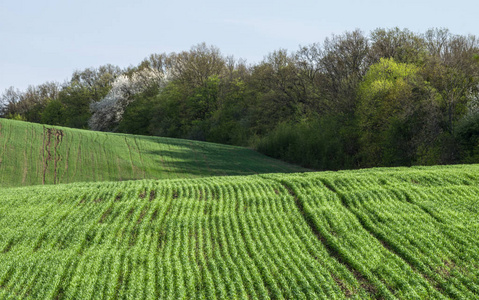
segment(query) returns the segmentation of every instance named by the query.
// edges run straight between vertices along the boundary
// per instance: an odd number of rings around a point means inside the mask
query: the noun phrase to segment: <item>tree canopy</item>
[[[263,61],[253,64],[222,54],[218,48],[201,43],[179,53],[152,54],[136,66],[123,69],[110,65],[74,71],[70,80],[62,84],[50,82],[21,91],[9,87],[0,98],[0,116],[34,122],[97,130],[186,138],[254,147],[272,156],[320,169],[333,169],[378,166],[472,162],[479,159],[477,150],[477,122],[479,114],[479,43],[475,36],[454,35],[446,29],[436,28],[421,34],[398,28],[387,29],[379,28],[368,34],[355,30],[326,38],[323,42],[299,47],[295,52],[281,48],[266,55]]]

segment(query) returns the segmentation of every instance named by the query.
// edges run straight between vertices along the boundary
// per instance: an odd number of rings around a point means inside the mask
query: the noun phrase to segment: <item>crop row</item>
[[[273,175],[269,176],[290,186],[298,198],[311,225],[317,229],[337,256],[352,268],[367,278],[384,297],[415,298],[437,298],[444,297],[475,299],[479,293],[479,244],[477,240],[478,217],[477,200],[479,195],[478,178],[474,173],[476,166],[452,168],[445,168],[436,173],[436,168],[421,170],[375,170],[344,173],[312,173],[294,177],[287,175]]]
[[[407,299],[476,298],[479,293],[479,250],[476,203],[479,195],[474,165],[469,168],[445,168],[442,174],[432,170],[414,170],[402,169],[296,174],[276,174],[239,177],[213,177],[191,180],[139,181],[90,183],[3,189],[0,201],[0,298],[53,299],[159,299],[193,298],[198,299],[322,299],[366,298]]]
[[[323,245],[312,235],[309,227],[302,218],[292,198],[280,184],[259,178],[233,177],[234,180],[214,178],[194,184],[182,181],[94,184],[87,184],[27,189],[6,189],[6,200],[1,202],[3,215],[0,221],[2,231],[0,265],[0,298],[9,295],[31,298],[59,298],[73,299],[89,297],[99,298],[198,298],[202,299],[223,298],[343,298],[346,288],[357,295],[367,295],[349,271],[328,254]]]

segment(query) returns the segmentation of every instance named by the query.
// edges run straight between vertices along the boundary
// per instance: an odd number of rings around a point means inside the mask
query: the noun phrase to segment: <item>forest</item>
[[[252,63],[223,54],[217,47],[201,43],[179,53],[152,54],[137,65],[123,69],[109,64],[75,71],[66,82],[47,82],[21,91],[11,86],[0,95],[0,117],[38,123],[101,131],[181,138],[250,147],[270,156],[319,170],[332,170],[387,166],[435,165],[440,164],[479,163],[479,40],[473,35],[457,35],[444,28],[434,28],[420,34],[397,28],[380,28],[368,33],[356,30],[330,36],[321,42],[300,47],[294,51],[279,49],[267,54],[260,63]]]

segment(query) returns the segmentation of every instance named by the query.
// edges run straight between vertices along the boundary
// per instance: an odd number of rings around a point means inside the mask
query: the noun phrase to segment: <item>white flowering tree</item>
[[[191,92],[199,87],[205,86],[211,76],[221,74],[225,68],[225,61],[218,48],[203,43],[191,48],[190,51],[184,51],[180,53],[162,54],[153,54],[142,62],[138,67],[129,70],[122,75],[118,76],[113,83],[110,91],[101,101],[92,103],[90,107],[92,113],[92,117],[89,121],[89,127],[94,130],[105,131],[114,129],[119,124],[128,105],[134,101],[134,95],[145,91],[151,87],[158,87],[160,89],[166,85],[168,81],[175,80],[183,84],[185,89]]]
[[[118,125],[121,120],[126,107],[134,100],[133,96],[146,90],[146,89],[155,85],[161,87],[167,82],[167,72],[163,70],[146,66],[137,71],[132,72],[129,74],[125,74],[118,76],[114,82],[110,91],[101,101],[92,103],[90,107],[93,114],[89,122],[90,129],[104,131],[109,130]]]

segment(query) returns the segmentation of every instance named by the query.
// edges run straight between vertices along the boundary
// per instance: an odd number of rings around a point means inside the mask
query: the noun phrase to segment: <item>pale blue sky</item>
[[[0,94],[10,85],[23,90],[30,84],[36,85],[48,81],[63,81],[68,79],[74,70],[100,66],[108,63],[124,67],[137,64],[151,53],[157,53],[187,50],[193,45],[203,42],[219,47],[223,54],[243,58],[252,63],[258,62],[270,52],[280,48],[295,50],[300,46],[322,41],[329,36],[358,28],[367,33],[378,27],[389,28],[396,27],[407,28],[415,32],[423,32],[432,27],[446,27],[453,33],[479,35],[479,4],[475,1],[415,0],[393,1],[367,0],[336,0],[320,1],[294,0],[246,0],[238,1],[216,0],[178,0],[174,1],[150,0],[0,0]]]

